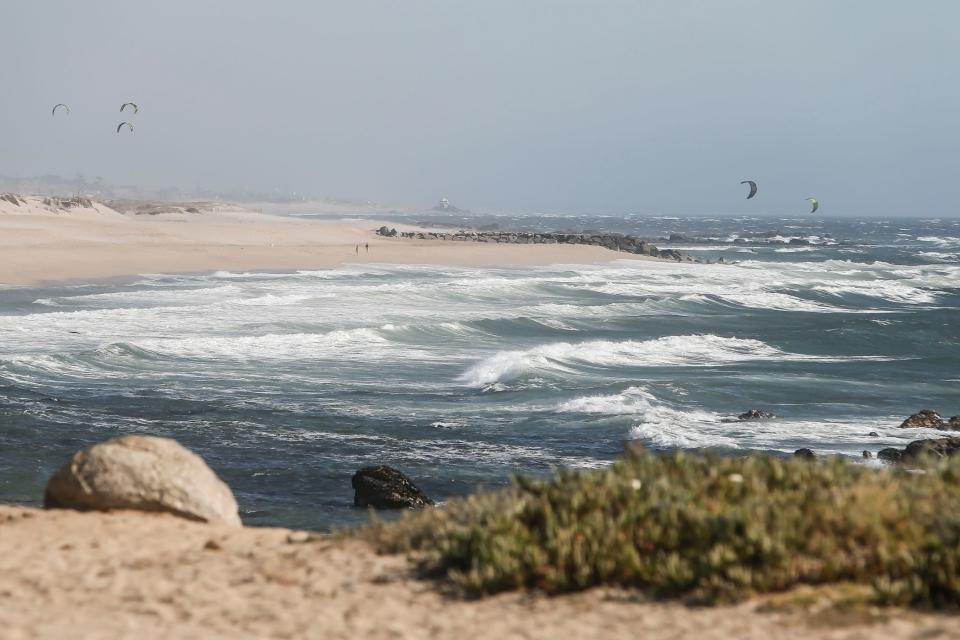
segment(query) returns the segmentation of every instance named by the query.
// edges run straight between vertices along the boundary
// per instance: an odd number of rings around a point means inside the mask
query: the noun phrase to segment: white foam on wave
[[[132,305],[148,304],[158,306],[174,305],[181,307],[190,304],[202,304],[220,301],[242,293],[242,289],[233,284],[209,287],[131,290],[93,293],[87,294],[82,293],[52,298],[39,298],[33,302],[38,305],[63,308],[68,307],[106,307],[121,306],[128,309]]]
[[[902,282],[890,280],[876,280],[869,283],[841,284],[821,284],[813,286],[812,289],[838,296],[849,294],[865,296],[903,304],[931,304],[937,301],[938,292],[910,285]]]
[[[559,413],[579,413],[630,417],[634,422],[626,437],[659,448],[731,448],[764,449],[790,452],[801,446],[813,446],[821,453],[849,453],[863,449],[877,449],[886,446],[902,446],[907,442],[920,436],[913,433],[906,434],[895,426],[901,419],[895,416],[866,418],[860,417],[830,420],[794,420],[781,418],[757,421],[737,421],[712,411],[675,408],[659,400],[646,388],[634,385],[617,394],[578,397],[560,404],[554,409]],[[869,436],[872,431],[881,433],[879,437]],[[934,430],[928,430],[931,438],[938,433]]]
[[[922,251],[917,254],[935,262],[952,263],[960,262],[960,253],[952,253],[928,251]]]
[[[361,353],[365,359],[376,359],[388,341],[375,330],[367,328],[360,328],[313,334],[307,333],[270,334],[247,336],[193,336],[178,338],[146,339],[138,342],[136,346],[166,356],[201,359],[235,359],[250,360],[294,359],[299,360],[349,352]]]
[[[778,451],[789,453],[801,447],[811,447],[819,454],[854,454],[865,449],[875,451],[887,447],[902,447],[914,439],[925,437],[936,437],[941,434],[933,430],[901,430],[895,426],[903,417],[854,417],[824,420],[805,420],[783,419],[725,422],[716,417],[693,412],[672,416],[663,413],[664,419],[655,414],[651,420],[644,419],[630,429],[628,437],[656,447],[669,448],[708,448],[715,447]],[[880,436],[869,436],[870,432],[878,432]]]
[[[462,322],[452,321],[446,322],[421,324],[405,323],[401,324],[391,323],[382,324],[379,328],[380,333],[395,334],[402,334],[410,332],[421,332],[437,336],[463,338],[474,338],[480,336],[488,336],[489,334]]]
[[[712,412],[701,410],[684,410],[671,407],[661,402],[644,387],[633,386],[617,394],[580,397],[561,403],[555,410],[560,413],[596,414],[614,416],[628,416],[637,421],[627,434],[629,439],[640,440],[657,447],[716,447],[739,448],[737,440],[724,434],[718,427],[721,423],[721,416]]]
[[[940,247],[945,248],[960,247],[960,237],[944,236],[946,237],[931,236],[917,237],[917,241],[928,242]]]
[[[728,245],[677,245],[665,244],[659,247],[665,249],[671,249],[681,251],[725,251],[731,249],[732,247]]]
[[[578,366],[598,366],[606,368],[654,366],[716,366],[737,362],[756,360],[833,360],[816,356],[787,353],[758,340],[724,337],[708,334],[672,336],[643,341],[611,341],[597,340],[578,343],[560,342],[542,345],[531,349],[499,352],[473,365],[457,379],[461,382],[477,388],[506,383],[528,374],[549,375],[572,374]]]
[[[562,413],[577,413],[615,415],[629,415],[648,412],[655,398],[645,387],[633,386],[618,394],[587,396],[573,399],[562,403],[556,407],[556,411]]]
[[[775,253],[793,253],[806,252],[817,251],[821,248],[814,246],[803,246],[799,247],[789,247],[779,248],[774,250]]]
[[[744,291],[721,295],[721,297],[732,302],[746,307],[773,310],[809,312],[823,313],[828,312],[853,312],[854,310],[847,309],[809,300],[784,293],[759,290],[753,291]]]
[[[289,273],[277,272],[237,272],[218,270],[211,274],[210,277],[216,279],[242,280],[249,279],[267,279],[274,278],[278,279],[291,277]]]
[[[273,306],[292,305],[297,304],[318,296],[314,296],[303,294],[277,295],[270,294],[246,298],[241,298],[229,301],[230,303],[243,306]],[[332,297],[332,294],[326,294],[326,297]]]

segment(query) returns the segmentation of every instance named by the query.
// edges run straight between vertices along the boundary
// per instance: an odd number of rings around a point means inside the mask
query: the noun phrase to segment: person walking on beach
[[[366,253],[369,253],[369,243],[365,243],[365,249]]]
[[[355,251],[358,255],[359,251],[359,244],[357,244],[355,248]]]

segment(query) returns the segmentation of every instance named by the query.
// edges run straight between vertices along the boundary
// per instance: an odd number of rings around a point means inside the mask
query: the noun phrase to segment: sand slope
[[[698,638],[960,638],[960,619],[895,611],[866,627],[862,623],[825,626],[815,617],[778,613],[757,613],[752,603],[736,607],[691,609],[680,605],[629,602],[601,590],[549,599],[512,594],[476,601],[456,600],[439,595],[434,584],[414,579],[405,558],[377,556],[361,542],[297,541],[296,534],[280,529],[230,529],[192,522],[165,515],[132,513],[86,514],[69,511],[46,512],[18,507],[0,507],[0,635],[4,638],[356,638],[638,638],[661,639]]]
[[[579,245],[516,245],[382,238],[371,231],[383,224],[407,231],[414,228],[387,222],[355,221],[336,222],[301,219],[257,213],[233,205],[211,204],[197,213],[165,213],[157,215],[122,214],[102,204],[59,211],[43,205],[40,197],[30,196],[25,204],[16,205],[0,200],[0,284],[35,284],[46,280],[85,279],[151,273],[200,272],[219,270],[289,270],[323,268],[354,263],[422,264],[476,266],[496,266],[567,263],[598,263],[620,258],[643,259],[599,247]]]

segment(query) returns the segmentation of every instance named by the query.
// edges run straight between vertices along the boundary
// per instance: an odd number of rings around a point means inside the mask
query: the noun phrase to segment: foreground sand
[[[40,198],[30,197],[27,204],[15,205],[0,200],[0,284],[34,284],[51,280],[99,278],[149,273],[202,272],[220,270],[289,270],[323,268],[358,263],[419,264],[470,266],[541,265],[562,263],[591,264],[627,257],[600,247],[577,245],[514,245],[394,239],[377,236],[372,230],[383,224],[407,231],[413,228],[388,222],[355,221],[343,222],[320,221],[262,214],[227,205],[210,206],[197,214],[142,215],[122,214],[103,205],[58,211],[43,206]],[[369,243],[369,252],[362,246]]]
[[[960,620],[952,617],[897,611],[855,616],[756,612],[757,603],[719,608],[690,608],[675,604],[640,603],[602,590],[551,599],[512,594],[470,602],[442,596],[434,583],[416,579],[404,557],[375,555],[363,542],[302,541],[307,536],[280,529],[228,529],[156,514],[127,513],[95,514],[0,506],[0,638],[391,638],[648,638],[652,639],[887,638],[960,638]]]

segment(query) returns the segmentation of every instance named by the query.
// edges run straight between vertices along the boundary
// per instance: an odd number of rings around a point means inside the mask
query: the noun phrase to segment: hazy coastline
[[[317,220],[261,213],[249,207],[227,203],[188,203],[180,208],[167,203],[143,203],[141,212],[133,205],[123,213],[98,202],[65,208],[44,204],[44,196],[25,196],[21,202],[0,201],[0,283],[22,285],[61,280],[98,279],[147,273],[193,273],[223,270],[288,270],[328,268],[349,264],[410,264],[475,266],[574,264],[596,264],[626,257],[602,247],[578,245],[495,245],[430,240],[424,241],[384,238],[373,231],[383,223],[402,231],[423,231],[421,227],[374,220]],[[627,256],[641,261],[644,256]]]

